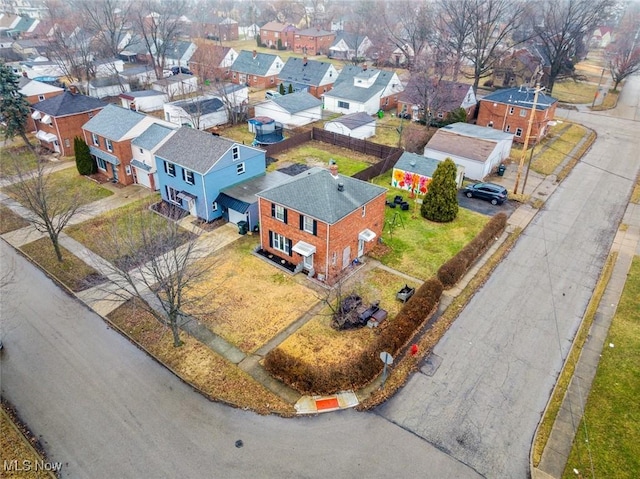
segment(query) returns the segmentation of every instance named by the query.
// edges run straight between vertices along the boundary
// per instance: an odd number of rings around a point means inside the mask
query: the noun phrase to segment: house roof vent
[[[343,191],[344,189],[344,183],[340,182],[339,182],[337,186],[338,191]]]

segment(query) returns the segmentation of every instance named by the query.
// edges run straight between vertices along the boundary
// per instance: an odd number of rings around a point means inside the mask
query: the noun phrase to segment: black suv
[[[176,75],[180,73],[188,75],[192,75],[192,73],[188,68],[184,67],[173,66],[171,69],[173,75]]]
[[[503,186],[491,183],[479,183],[466,186],[463,190],[463,194],[470,198],[475,197],[490,201],[492,205],[502,204],[507,200],[508,194],[507,190]]]

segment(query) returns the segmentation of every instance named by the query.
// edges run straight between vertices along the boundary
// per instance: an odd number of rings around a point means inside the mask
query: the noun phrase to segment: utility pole
[[[528,123],[527,130],[520,160],[518,168],[517,173],[514,189],[514,193],[517,193],[518,188],[521,175],[523,167],[525,160],[527,149],[529,142],[534,119],[536,113],[536,109],[538,98],[539,93],[542,89],[540,87],[540,79],[539,70],[538,68],[534,74],[536,80],[534,97],[530,117]],[[524,194],[524,186],[522,192]]]
[[[600,89],[605,72],[605,68],[602,68],[602,70],[597,89],[594,95],[594,98],[592,103],[591,108],[594,108],[595,104],[596,101],[600,93]]]

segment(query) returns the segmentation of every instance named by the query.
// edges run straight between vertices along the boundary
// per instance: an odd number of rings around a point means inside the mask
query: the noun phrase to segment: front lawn
[[[376,184],[389,188],[387,199],[392,202],[396,195],[402,195],[410,206],[408,211],[401,211],[399,207],[393,208],[386,208],[384,229],[382,237],[383,243],[377,246],[372,256],[388,266],[419,279],[424,280],[434,276],[441,265],[452,257],[483,229],[489,217],[461,208],[456,219],[449,223],[437,223],[426,220],[420,214],[420,205],[408,196],[408,192],[390,187],[391,171],[373,180]]]
[[[103,258],[116,265],[131,252],[121,249],[117,250],[112,248],[109,241],[105,241],[105,237],[140,237],[141,221],[137,221],[142,214],[144,218],[145,228],[152,231],[154,227],[159,227],[169,220],[149,210],[149,206],[159,200],[159,195],[154,195],[141,199],[77,225],[70,226],[65,230],[67,234]],[[190,233],[185,230],[184,235],[185,243],[188,239]]]
[[[555,98],[560,102],[579,104],[591,103],[597,90],[597,83],[593,83],[581,81],[576,81],[572,79],[560,80],[554,84],[552,95]]]
[[[334,160],[338,166],[340,175],[350,176],[369,167],[380,160],[377,158],[323,142],[313,141],[304,144],[298,147],[289,149],[282,153],[276,154],[278,161],[273,163],[268,167],[268,171],[273,171],[282,167],[283,162],[287,162],[305,164],[312,167],[315,166],[327,167],[330,160]]]
[[[583,126],[576,124],[572,124],[558,137],[544,142],[542,146],[537,150],[541,153],[534,156],[531,167],[536,172],[546,175],[552,174],[556,167],[560,164],[587,133],[587,131]]]
[[[303,275],[293,276],[279,270],[274,266],[250,253],[258,244],[258,238],[254,236],[246,236],[236,241],[203,261],[209,261],[211,266],[206,276],[196,285],[186,293],[185,312],[201,320],[213,331],[235,345],[244,352],[252,353],[296,320],[319,301],[314,292],[308,287],[298,283],[297,278],[306,279]]]
[[[20,146],[13,146],[2,148],[0,151],[0,178],[4,178],[12,176],[17,173],[16,167],[16,163],[20,164],[20,169],[24,172],[30,171],[36,168],[37,164],[37,160],[35,156],[28,147],[23,144]]]
[[[0,234],[3,234],[20,229],[29,225],[30,223],[26,220],[20,216],[16,214],[10,209],[0,204]]]
[[[640,405],[638,399],[640,395],[640,318],[640,256],[635,256],[620,302],[605,342],[597,372],[586,404],[584,417],[580,425],[563,475],[564,479],[575,478],[574,468],[584,476],[625,479],[637,478],[640,472]]]

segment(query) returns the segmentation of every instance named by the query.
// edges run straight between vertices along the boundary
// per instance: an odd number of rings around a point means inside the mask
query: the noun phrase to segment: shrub
[[[454,162],[450,158],[446,158],[443,162],[439,163],[434,173],[421,207],[421,215],[429,220],[437,222],[449,222],[455,219],[458,213],[457,188],[456,180],[457,172],[457,168]]]
[[[257,34],[256,37],[256,42],[258,47],[262,47],[264,46],[261,41],[261,37],[260,34]]]
[[[285,95],[285,87],[283,83],[282,82],[279,86],[279,92],[281,95]]]
[[[80,175],[90,175],[97,172],[97,165],[90,153],[90,149],[86,143],[82,138],[76,136],[74,139],[74,146],[77,169]]]

